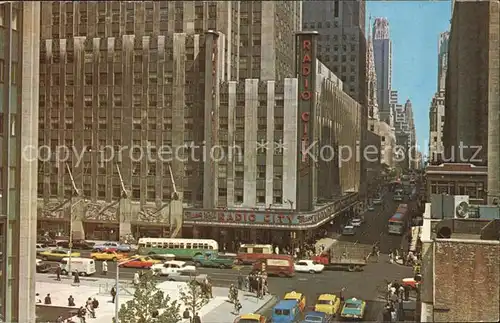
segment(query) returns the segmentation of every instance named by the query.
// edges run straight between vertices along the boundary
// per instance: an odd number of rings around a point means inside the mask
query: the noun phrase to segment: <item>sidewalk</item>
[[[80,306],[84,306],[88,298],[96,298],[100,304],[96,311],[96,318],[86,318],[87,322],[92,323],[111,323],[115,313],[115,304],[111,302],[110,288],[116,283],[111,279],[89,278],[81,278],[81,283],[76,287],[69,278],[62,279],[62,281],[56,281],[55,276],[37,275],[36,290],[43,302],[46,295],[50,293],[52,301],[52,305],[37,304],[38,306],[66,308],[77,310]],[[234,305],[228,302],[228,288],[213,287],[213,299],[199,311],[199,315],[204,323],[232,323],[237,315],[233,313]],[[240,301],[243,307],[240,314],[249,313],[253,313],[270,304],[276,297],[269,295],[262,299],[256,298],[254,294],[250,294],[245,292],[240,292]],[[162,282],[158,284],[158,288],[162,290],[174,300],[179,298],[180,290],[186,286],[186,283],[174,282]],[[133,298],[134,288],[128,284],[122,284],[120,290],[119,299],[120,305]],[[69,308],[67,299],[71,294],[75,300],[75,306]],[[181,314],[185,307],[184,304],[181,303]],[[72,319],[78,322],[78,318],[75,317]]]

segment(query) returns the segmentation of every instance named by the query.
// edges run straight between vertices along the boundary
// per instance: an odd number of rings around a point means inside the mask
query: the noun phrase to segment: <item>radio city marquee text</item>
[[[303,88],[300,94],[300,97],[304,104],[310,104],[312,94],[310,80],[312,65],[311,47],[312,45],[311,40],[303,40],[302,45],[302,50],[303,54],[301,62],[301,67],[302,83]],[[309,124],[310,112],[303,112],[301,115],[301,120],[303,128],[303,131],[301,143],[302,144],[301,151],[304,152],[309,145]],[[301,163],[308,163],[309,159],[308,154],[301,153]]]

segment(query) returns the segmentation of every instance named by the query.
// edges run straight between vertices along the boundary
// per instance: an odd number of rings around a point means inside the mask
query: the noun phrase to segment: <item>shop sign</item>
[[[309,124],[312,94],[312,78],[311,80],[312,72],[312,42],[310,39],[306,39],[302,41],[302,58],[300,62],[301,83],[300,98],[307,111],[301,113],[300,120],[302,126],[301,147],[301,162],[306,164],[301,167],[308,165],[309,158],[308,154],[304,153],[307,149],[309,145]]]
[[[251,212],[221,211],[184,211],[184,220],[189,221],[215,222],[222,223],[260,224],[267,224],[290,225],[299,224],[296,215],[292,214],[267,213]]]

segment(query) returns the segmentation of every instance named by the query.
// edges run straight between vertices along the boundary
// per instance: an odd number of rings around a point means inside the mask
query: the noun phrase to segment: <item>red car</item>
[[[119,267],[130,268],[150,269],[153,264],[161,263],[161,261],[159,260],[151,259],[153,258],[146,256],[142,256],[144,257],[137,257],[128,259],[121,262],[120,261]]]

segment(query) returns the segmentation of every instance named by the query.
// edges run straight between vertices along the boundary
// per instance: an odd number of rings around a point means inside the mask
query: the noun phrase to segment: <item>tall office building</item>
[[[377,85],[377,76],[375,66],[373,51],[373,39],[370,30],[369,33],[367,47],[367,58],[366,62],[367,76],[367,95],[368,117],[368,123],[376,123],[380,121],[378,106],[378,102],[377,93],[378,90]]]
[[[392,115],[390,103],[390,94],[392,87],[392,43],[390,39],[389,28],[389,23],[387,19],[378,17],[380,18],[375,18],[373,25],[373,47],[376,75],[377,73],[377,85],[378,89],[377,94],[380,119],[390,124],[391,122]]]
[[[211,119],[227,117],[206,114],[207,97],[217,97],[220,83],[249,78],[275,80],[293,76],[295,67],[294,46],[294,33],[300,26],[301,2],[241,2],[237,1],[153,2],[63,2],[42,2],[42,19],[40,83],[40,144],[55,149],[61,145],[79,153],[64,161],[46,158],[39,165],[39,228],[48,231],[72,231],[76,236],[99,239],[116,239],[127,234],[155,236],[172,235],[180,230],[182,206],[208,206],[207,196],[213,196],[205,183],[213,183],[206,175],[213,165],[183,160],[197,149],[185,148],[193,142],[200,146],[204,140],[215,143],[218,122],[211,123]],[[179,158],[160,158],[159,147],[168,147],[180,153]],[[148,149],[151,157],[140,159],[141,150]],[[210,57],[211,71],[207,70],[207,57]],[[111,154],[122,159],[110,159]]]
[[[344,0],[324,1],[318,1],[311,0],[307,1],[303,1],[303,30],[314,30],[319,32],[318,51],[319,59],[344,82],[344,90],[353,98],[362,105],[366,104],[367,93],[366,88],[366,58],[367,52],[365,32],[365,17],[366,5],[365,1],[348,1]]]
[[[2,101],[0,105],[0,250],[1,254],[0,265],[0,310],[3,322],[35,322],[35,276],[36,244],[36,173],[37,165],[36,158],[38,130],[38,86],[40,18],[40,2],[26,2],[11,1],[0,3],[0,97]]]
[[[444,139],[445,153],[448,159],[453,151],[456,162],[470,161],[475,164],[488,164],[488,199],[490,203],[500,201],[500,98],[498,94],[500,90],[500,71],[498,67],[500,56],[499,29],[500,31],[499,1],[470,2],[456,1],[454,4],[449,41],[448,67],[446,81]]]
[[[303,31],[312,30],[319,32],[318,51],[319,60],[323,63],[341,79],[344,85],[344,91],[350,95],[353,99],[360,103],[363,110],[361,123],[362,131],[360,145],[363,150],[366,144],[368,127],[367,89],[366,73],[367,75],[366,62],[367,50],[365,32],[365,20],[366,4],[365,0],[357,1],[336,0],[332,1],[311,1],[303,1]],[[361,176],[362,183],[366,182],[364,172]],[[363,158],[361,169],[366,169]],[[366,188],[362,187],[360,192],[365,192]]]
[[[449,48],[448,48],[450,33],[447,31],[440,34],[439,38],[438,47],[438,87],[437,91],[439,92],[445,90],[446,77],[446,73],[448,65],[448,54]]]
[[[446,77],[448,65],[448,54],[449,48],[448,48],[450,32],[444,32],[440,34],[438,44],[438,71],[437,90],[432,99],[429,112],[429,120],[430,124],[429,135],[429,161],[432,163],[437,163],[442,161],[443,145],[443,133],[445,114],[445,93]]]

